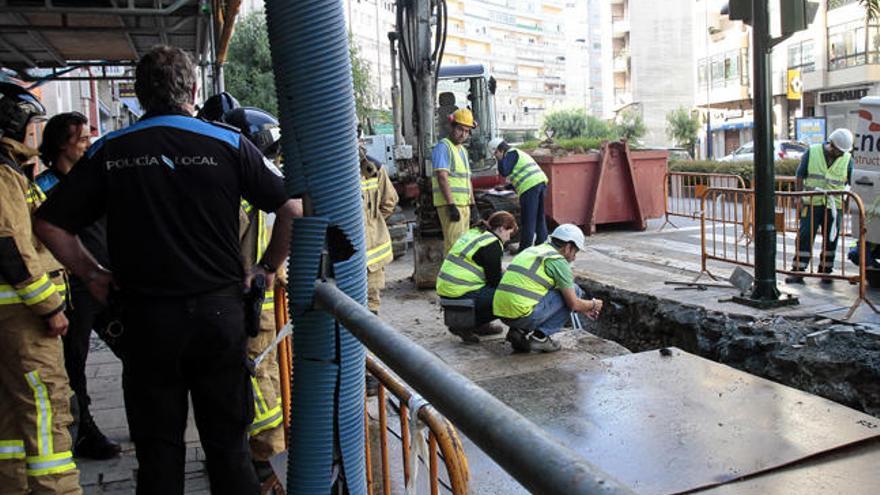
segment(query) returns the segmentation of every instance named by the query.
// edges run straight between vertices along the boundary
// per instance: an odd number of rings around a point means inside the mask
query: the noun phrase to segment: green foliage
[[[359,48],[350,35],[349,38],[349,52],[351,62],[356,111],[357,117],[360,122],[364,122],[371,114],[373,107],[372,103],[374,91],[370,77],[369,67],[366,61],[361,57]]]
[[[242,105],[258,107],[278,116],[278,105],[264,12],[256,11],[245,16],[238,21],[230,45],[225,71],[226,89],[239,100]],[[357,115],[359,120],[363,121],[374,113],[372,104],[374,91],[370,78],[368,65],[360,55],[357,45],[349,38],[349,49]]]
[[[264,109],[274,115],[278,115],[278,107],[267,31],[263,12],[253,12],[240,19],[236,24],[236,28],[230,44],[225,71],[226,89],[245,106],[252,106]]]
[[[587,138],[599,140],[613,140],[619,137],[617,130],[606,122],[593,116],[588,116],[583,109],[571,109],[567,110],[559,110],[546,114],[542,130],[552,129],[554,131],[553,138],[557,142],[568,139],[579,138]]]
[[[554,138],[553,148],[559,149],[573,153],[580,154],[588,153],[592,150],[596,150],[600,149],[603,142],[608,141],[608,139],[584,137],[571,138],[556,140]],[[516,147],[528,152],[537,149],[541,143],[537,140],[529,140]]]
[[[607,122],[596,117],[592,116],[587,116],[587,128],[584,134],[578,137],[583,137],[600,140],[615,140],[619,138],[619,135],[616,128]]]
[[[754,163],[750,161],[730,162],[725,162],[709,160],[701,160],[697,161],[671,161],[668,165],[668,170],[672,172],[722,173],[736,175],[742,177],[748,186],[751,182],[754,171]],[[775,162],[775,174],[777,177],[782,176],[794,176],[801,160],[781,160]]]
[[[619,114],[616,122],[613,127],[614,133],[621,138],[634,143],[638,142],[640,138],[644,136],[647,131],[643,118],[639,112],[633,109],[628,109]]]
[[[880,17],[880,0],[859,0],[859,3],[866,8],[867,16],[867,21],[872,22],[877,21]]]
[[[666,114],[667,127],[666,131],[669,138],[677,145],[685,148],[693,155],[700,125],[698,120],[686,107],[680,107]]]
[[[580,109],[572,109],[568,110],[560,110],[548,113],[545,117],[542,129],[543,132],[552,131],[553,135],[553,139],[563,139],[576,137],[584,135],[587,129],[587,116],[584,110]]]

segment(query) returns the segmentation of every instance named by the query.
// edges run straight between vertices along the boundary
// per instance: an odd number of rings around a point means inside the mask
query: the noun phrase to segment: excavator
[[[392,67],[392,109],[394,132],[393,146],[388,160],[390,175],[404,197],[413,200],[416,206],[416,221],[413,233],[414,259],[414,280],[417,288],[433,288],[443,257],[442,234],[431,194],[431,151],[436,142],[447,135],[447,116],[460,108],[470,108],[478,124],[466,144],[478,210],[517,209],[516,202],[507,200],[509,195],[494,193],[493,188],[504,183],[504,179],[498,175],[495,162],[487,147],[489,141],[498,136],[495,109],[496,82],[485,65],[465,65],[441,66],[446,40],[447,18],[445,0],[396,0],[396,30],[389,33]],[[400,231],[399,227],[391,225],[392,235]]]

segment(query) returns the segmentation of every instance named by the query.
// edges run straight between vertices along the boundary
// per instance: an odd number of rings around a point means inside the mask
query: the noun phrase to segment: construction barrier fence
[[[865,219],[864,206],[859,196],[847,191],[796,192],[784,190],[776,193],[776,215],[777,247],[776,272],[783,275],[824,280],[842,280],[859,286],[858,297],[844,318],[849,319],[861,303],[866,303],[876,312],[874,305],[866,298],[865,253]],[[701,204],[701,266],[704,273],[714,278],[708,267],[708,261],[728,263],[749,267],[754,267],[754,190],[739,188],[710,188],[704,192]],[[859,264],[855,266],[848,265],[848,251],[853,246],[857,247]]]
[[[660,227],[660,231],[668,224],[677,228],[669,217],[681,217],[695,220],[701,218],[701,202],[704,194],[710,188],[732,188],[745,189],[745,184],[742,178],[734,174],[711,173],[677,172],[667,172],[664,182],[666,203],[664,224]]]

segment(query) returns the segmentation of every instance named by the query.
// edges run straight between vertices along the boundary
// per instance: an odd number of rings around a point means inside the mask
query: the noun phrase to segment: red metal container
[[[593,233],[598,225],[611,224],[629,224],[633,229],[644,230],[647,226],[646,219],[664,216],[665,202],[663,184],[667,167],[668,152],[664,151],[631,151],[623,141],[605,144],[600,153],[570,155],[559,157],[538,155],[534,157],[549,178],[548,192],[545,198],[545,213],[554,224],[569,223],[581,226],[587,233]]]

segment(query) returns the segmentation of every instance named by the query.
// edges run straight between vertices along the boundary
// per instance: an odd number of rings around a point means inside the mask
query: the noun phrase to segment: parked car
[[[683,148],[668,148],[668,161],[693,161],[693,157],[691,155],[689,151]]]
[[[790,140],[774,140],[774,156],[776,160],[794,159],[798,161],[809,148],[809,146],[801,142]],[[719,159],[719,161],[729,162],[744,161],[754,161],[754,142],[748,142],[730,154]]]

